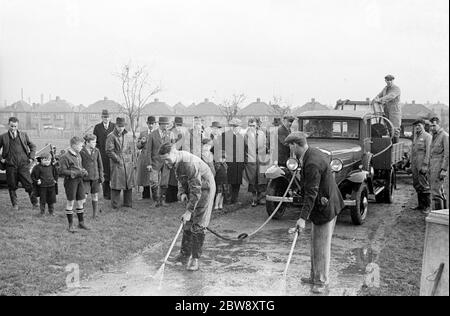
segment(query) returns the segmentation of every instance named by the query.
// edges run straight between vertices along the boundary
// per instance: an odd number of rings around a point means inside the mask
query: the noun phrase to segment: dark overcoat
[[[114,123],[110,122],[107,130],[102,123],[97,124],[94,128],[93,134],[97,137],[97,147],[99,150],[101,155],[103,167],[104,177],[104,181],[109,182],[110,180],[110,174],[111,172],[110,167],[110,163],[109,159],[106,154],[106,144],[107,136],[114,131],[115,127]]]

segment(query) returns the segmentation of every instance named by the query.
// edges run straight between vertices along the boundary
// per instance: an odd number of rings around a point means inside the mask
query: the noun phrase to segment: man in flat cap
[[[430,158],[430,168],[429,177],[432,199],[433,201],[432,210],[439,210],[448,208],[446,193],[448,194],[448,174],[447,174],[449,163],[449,136],[440,125],[440,121],[438,117],[434,117],[429,121],[431,122],[432,140]],[[447,184],[444,186],[444,181]]]
[[[386,86],[374,99],[371,103],[377,103],[382,105],[384,112],[386,116],[392,123],[394,127],[394,132],[393,139],[393,143],[398,143],[400,135],[401,119],[402,116],[400,104],[400,99],[401,93],[400,88],[393,83],[395,78],[391,75],[387,75],[385,78]]]
[[[150,179],[153,198],[156,202],[155,207],[165,206],[166,195],[170,174],[169,169],[165,165],[159,154],[159,149],[161,145],[168,142],[173,144],[175,140],[172,132],[168,130],[170,122],[168,117],[159,117],[158,123],[159,127],[151,133],[148,142],[149,159],[147,161],[147,169],[150,173]]]
[[[431,204],[430,187],[429,180],[427,175],[429,170],[430,154],[432,139],[431,135],[425,131],[425,121],[422,119],[418,119],[413,123],[414,133],[411,156],[411,167],[413,178],[413,185],[418,197],[418,206],[413,209],[424,212],[428,212]]]
[[[151,199],[150,184],[150,173],[147,168],[148,164],[150,152],[148,146],[148,140],[152,132],[155,130],[156,120],[154,116],[148,116],[146,124],[147,124],[147,128],[140,133],[137,143],[137,147],[140,151],[138,159],[138,163],[136,179],[136,186],[143,186],[142,199]]]
[[[102,110],[101,116],[102,122],[96,125],[94,128],[93,134],[97,137],[97,147],[99,150],[101,155],[103,166],[103,174],[104,181],[102,184],[103,196],[105,200],[111,200],[110,183],[110,166],[109,159],[106,154],[106,140],[108,135],[114,131],[115,125],[114,123],[110,122],[110,116],[108,110],[104,109],[106,110]]]
[[[119,204],[121,191],[123,191],[123,206],[131,208],[132,206],[132,190],[135,185],[135,172],[136,160],[133,140],[131,135],[127,136],[128,132],[125,128],[125,118],[118,117],[116,120],[115,128],[113,132],[108,135],[106,143],[106,153],[110,160],[111,170],[111,201],[113,209],[117,209]]]
[[[327,292],[329,281],[329,272],[331,256],[331,240],[336,221],[338,215],[345,206],[344,202],[331,170],[328,157],[318,149],[309,147],[307,142],[306,135],[302,132],[293,132],[285,140],[286,144],[290,146],[292,152],[299,161],[302,168],[301,180],[301,185],[303,192],[303,204],[296,227],[299,232],[305,228],[306,220],[311,220],[312,224],[311,235],[311,267],[310,276],[305,278],[301,278],[302,282],[313,286],[312,291],[317,294],[321,294]]]
[[[290,147],[285,144],[285,140],[286,138],[291,132],[292,125],[295,119],[293,116],[284,116],[281,124],[278,129],[277,141],[278,143],[278,150],[277,155],[274,160],[278,161],[278,165],[281,166],[285,166],[286,163],[290,156]]]

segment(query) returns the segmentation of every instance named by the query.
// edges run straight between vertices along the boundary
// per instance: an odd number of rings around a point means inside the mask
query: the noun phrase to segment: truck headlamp
[[[342,170],[343,166],[342,160],[335,158],[330,163],[331,170],[334,172],[340,172]]]

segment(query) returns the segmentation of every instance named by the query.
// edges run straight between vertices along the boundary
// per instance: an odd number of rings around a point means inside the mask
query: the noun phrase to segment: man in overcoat
[[[132,190],[135,186],[135,175],[136,161],[134,144],[132,137],[127,135],[128,133],[125,127],[125,118],[118,117],[116,120],[115,128],[113,132],[108,135],[106,143],[106,154],[110,161],[111,169],[111,203],[113,209],[117,209],[119,205],[121,191],[123,191],[123,206],[132,208]]]
[[[105,200],[111,200],[110,183],[110,172],[111,174],[110,165],[110,161],[106,153],[106,144],[107,136],[114,131],[115,125],[114,123],[110,122],[110,116],[108,110],[102,110],[101,119],[102,117],[102,122],[96,125],[94,128],[93,134],[97,137],[97,148],[99,149],[102,160],[103,166],[103,173],[104,171],[103,180],[104,181],[102,184],[103,196]]]
[[[151,184],[150,177],[150,172],[147,167],[150,160],[150,151],[148,147],[148,140],[152,132],[155,130],[156,120],[154,116],[148,116],[147,121],[147,128],[140,133],[137,143],[137,147],[140,151],[138,158],[137,172],[136,181],[136,186],[143,186],[142,199],[151,199],[150,184]]]

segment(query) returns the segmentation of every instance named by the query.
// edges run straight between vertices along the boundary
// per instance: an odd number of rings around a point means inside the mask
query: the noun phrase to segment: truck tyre
[[[351,217],[353,225],[362,225],[367,217],[368,209],[368,189],[366,183],[362,183],[357,190],[352,191],[352,199],[356,201],[356,206],[351,208]]]
[[[274,179],[269,182],[266,192],[266,195],[273,196],[282,197],[285,192],[287,188],[288,183],[285,181],[278,179]],[[279,203],[280,202],[266,201],[266,210],[269,216],[272,215],[273,212],[278,205]],[[282,204],[275,215],[272,218],[276,220],[281,219],[285,212],[287,207],[287,203],[282,203]]]

